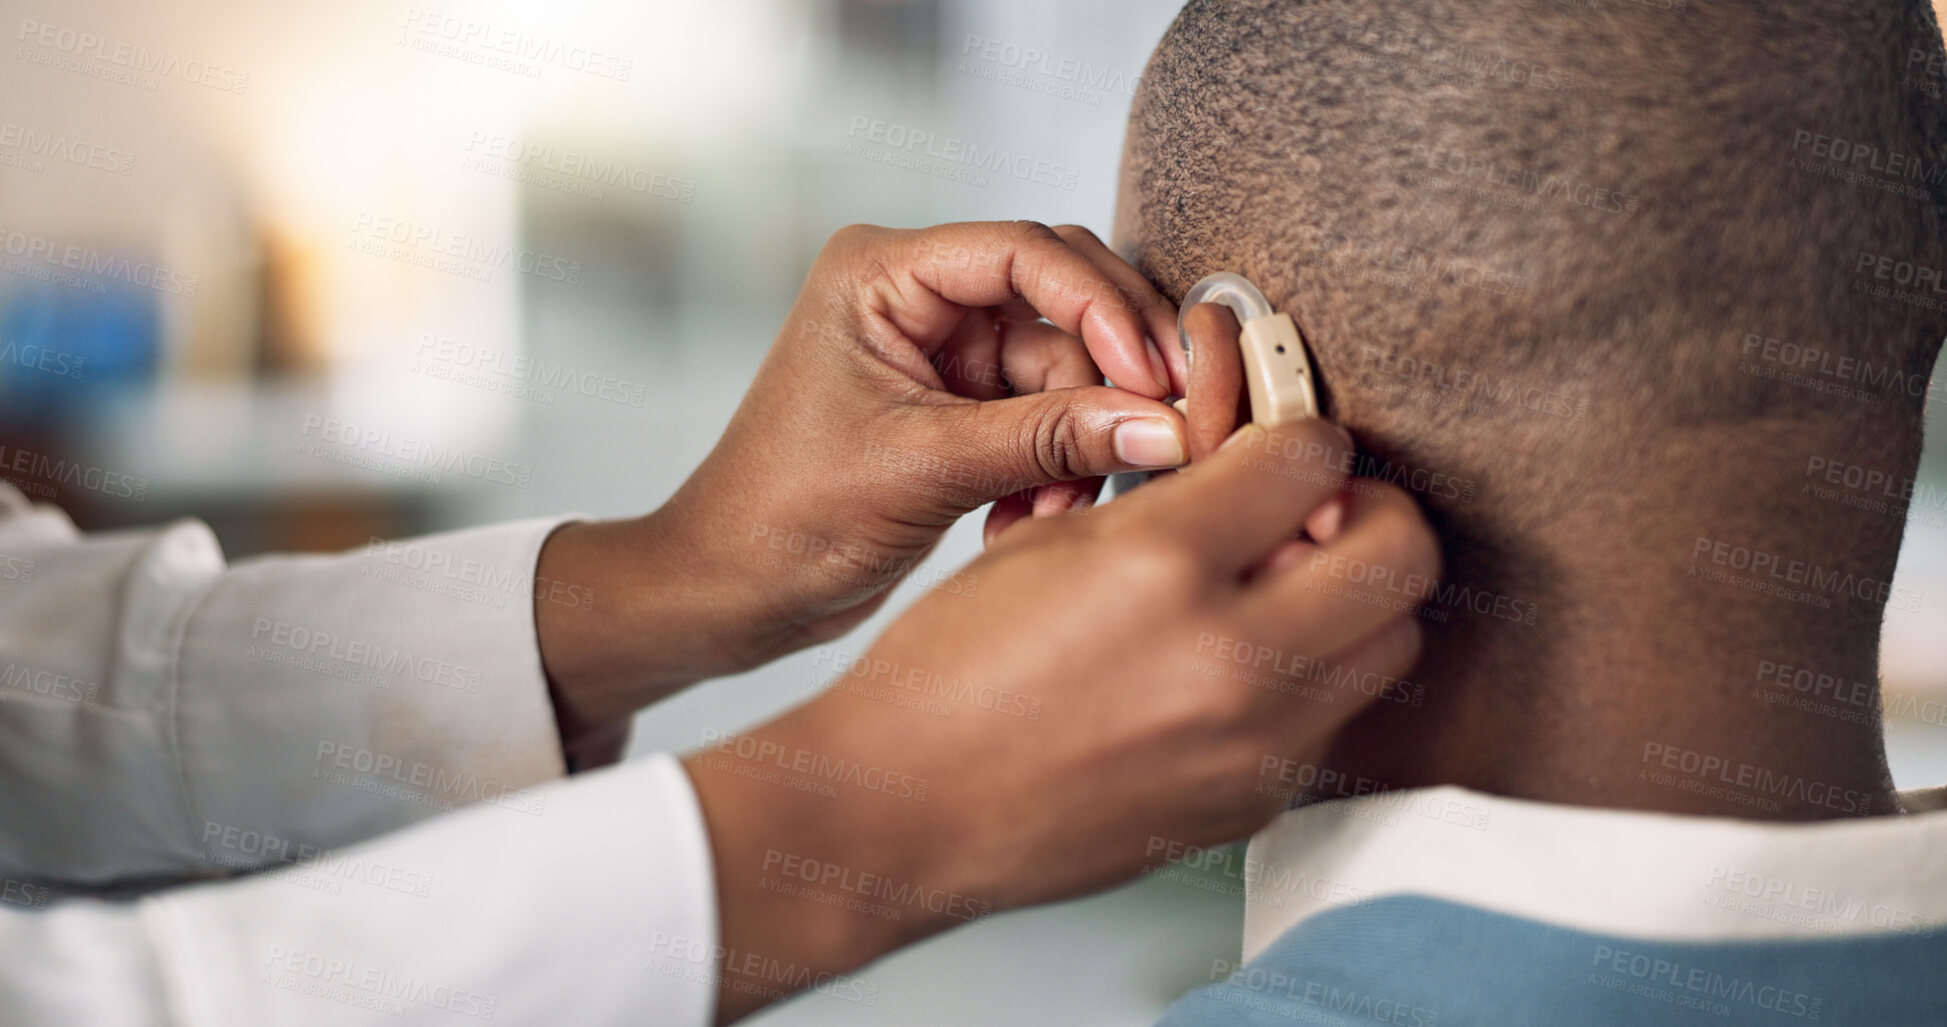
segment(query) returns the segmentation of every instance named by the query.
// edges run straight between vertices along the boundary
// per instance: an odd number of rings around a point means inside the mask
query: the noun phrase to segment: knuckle
[[[1227,676],[1208,676],[1199,681],[1200,687],[1185,690],[1161,704],[1160,714],[1172,719],[1178,728],[1201,740],[1205,757],[1212,762],[1210,772],[1216,780],[1233,782],[1253,780],[1262,750],[1259,736],[1264,718],[1261,702],[1251,686]]]
[[[1052,245],[1066,247],[1066,242],[1054,229],[1042,222],[1030,220],[1020,220],[1002,223],[1006,242],[1018,250]]]
[[[1225,746],[1227,760],[1238,764],[1237,774],[1253,775],[1262,749],[1258,735],[1264,718],[1261,692],[1256,687],[1233,679],[1226,679],[1206,696],[1200,697],[1203,701],[1203,715],[1209,719],[1205,722],[1229,740]]]
[[[1261,781],[1265,756],[1270,750],[1267,739],[1261,737],[1258,731],[1239,731],[1236,737],[1226,742],[1217,757],[1217,773],[1241,794],[1253,789]],[[1257,710],[1253,707],[1239,711],[1238,719],[1258,720]]]
[[[1086,242],[1100,243],[1099,239],[1093,231],[1087,227],[1075,224],[1062,224],[1053,228],[1054,233],[1065,241],[1071,244]]]
[[[1028,448],[1036,464],[1035,469],[1044,481],[1067,481],[1085,477],[1086,456],[1083,452],[1083,427],[1080,420],[1066,403],[1052,403],[1042,406],[1029,425],[1032,436]]]
[[[854,223],[842,227],[833,233],[827,244],[827,249],[856,249],[863,248],[875,240],[884,229],[865,223]]]
[[[1160,596],[1178,594],[1195,589],[1202,580],[1203,569],[1194,552],[1168,533],[1145,525],[1138,525],[1115,533],[1113,561],[1116,572],[1132,595]]]
[[[1043,222],[1030,219],[1023,219],[1009,223],[1024,239],[1037,240],[1060,239],[1058,233],[1050,226]]]

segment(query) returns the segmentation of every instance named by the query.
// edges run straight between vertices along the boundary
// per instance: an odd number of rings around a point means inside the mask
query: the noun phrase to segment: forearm
[[[712,597],[697,583],[701,573],[694,554],[670,545],[653,516],[629,520],[567,523],[552,534],[542,548],[535,574],[533,595],[535,622],[544,666],[565,746],[571,750],[624,731],[630,714],[704,678],[740,670],[733,656],[717,649]]]
[[[569,523],[552,534],[542,548],[535,574],[534,611],[537,634],[562,737],[571,757],[619,744],[632,714],[696,682],[745,671],[776,655],[774,646],[759,636],[771,617],[764,582],[737,547],[727,544],[720,530],[666,508],[644,517],[615,521]]]
[[[745,736],[685,757],[711,839],[719,914],[718,1024],[730,1024],[803,988],[841,986],[833,980],[900,948],[992,911],[991,904],[964,897],[977,886],[963,883],[948,846],[950,829],[921,821],[940,812],[906,799],[839,781],[826,790],[808,791],[792,786],[789,779],[816,776],[779,771],[779,766],[840,765],[884,759],[886,747],[853,737],[827,705],[814,701]],[[833,903],[832,895],[858,895],[857,902]]]

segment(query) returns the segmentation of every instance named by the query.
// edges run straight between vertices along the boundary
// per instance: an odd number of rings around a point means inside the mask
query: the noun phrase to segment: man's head
[[[1916,467],[1924,390],[1947,323],[1947,141],[1939,31],[1924,3],[1522,0],[1192,0],[1162,41],[1144,77],[1131,120],[1117,221],[1118,246],[1172,296],[1216,269],[1242,272],[1297,321],[1313,352],[1326,411],[1353,431],[1379,474],[1415,488],[1447,540],[1451,578],[1554,611],[1558,630],[1596,615],[1585,559],[1610,576],[1644,516],[1679,520],[1664,535],[1727,533],[1799,556],[1845,524],[1848,552],[1830,555],[1890,574],[1899,522],[1774,492],[1819,453],[1909,477]],[[1686,552],[1650,551],[1644,590],[1684,572]],[[1877,605],[1854,603],[1823,621],[1853,631],[1878,621]],[[1700,609],[1730,597],[1703,590]]]

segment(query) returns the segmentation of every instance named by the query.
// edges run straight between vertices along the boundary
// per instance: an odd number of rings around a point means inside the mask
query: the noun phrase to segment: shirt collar
[[[1791,823],[1599,809],[1504,798],[1453,786],[1385,792],[1316,804],[1284,813],[1254,838],[1247,851],[1244,956],[1251,959],[1295,924],[1329,908],[1392,895],[1421,895],[1588,932],[1675,941],[1787,939],[1919,932],[1947,922],[1947,788],[1901,794],[1905,815]]]

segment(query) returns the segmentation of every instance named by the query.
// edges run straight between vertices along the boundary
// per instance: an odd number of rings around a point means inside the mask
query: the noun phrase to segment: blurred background
[[[904,226],[992,218],[1084,223],[1107,237],[1124,119],[1145,60],[1180,0],[749,0],[513,3],[194,0],[183,4],[34,0],[8,4],[0,115],[0,475],[97,530],[196,516],[211,522],[233,559],[271,550],[336,550],[390,537],[565,511],[628,516],[656,507],[715,442],[827,235],[852,221]],[[870,1005],[810,994],[760,1017],[759,1024],[1144,1024],[1237,951],[1242,887],[1236,872],[1185,870],[1089,900],[975,924],[867,970]],[[1922,496],[1913,506],[1899,584],[1928,594],[1923,613],[1888,620],[1884,657],[1896,778],[1905,786],[1947,782],[1947,663],[1946,438],[1936,416]],[[694,747],[707,731],[737,731],[812,693],[833,664],[809,652],[754,674],[693,690],[639,725],[636,751]],[[950,570],[978,549],[978,516],[954,531],[929,563]],[[991,149],[1045,170],[1022,178],[953,158]],[[912,585],[839,648],[860,649],[916,592]]]

